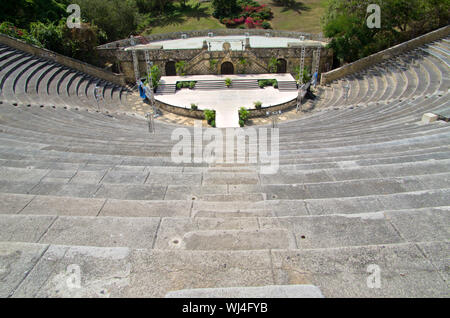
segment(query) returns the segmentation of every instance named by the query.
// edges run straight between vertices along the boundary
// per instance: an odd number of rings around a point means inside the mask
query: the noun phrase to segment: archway
[[[166,76],[176,76],[176,69],[175,62],[173,61],[168,61],[165,66],[165,72]]]
[[[221,74],[223,75],[227,75],[234,74],[234,67],[232,63],[230,62],[224,62],[221,66]]]
[[[286,73],[287,71],[287,62],[286,60],[281,58],[281,59],[276,60],[278,61],[277,68],[277,73]]]

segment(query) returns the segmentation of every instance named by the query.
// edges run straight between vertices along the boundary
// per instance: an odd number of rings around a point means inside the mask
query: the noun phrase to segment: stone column
[[[250,42],[250,38],[248,37],[246,37],[245,42],[245,50],[247,50],[251,49]]]

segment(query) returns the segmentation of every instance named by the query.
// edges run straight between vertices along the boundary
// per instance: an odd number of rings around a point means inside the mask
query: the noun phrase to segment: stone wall
[[[176,114],[183,116],[188,117],[199,119],[204,119],[204,114],[202,110],[191,110],[190,108],[186,108],[170,105],[157,100],[155,100],[155,106],[160,109]]]
[[[53,61],[60,64],[74,69],[84,73],[107,81],[118,85],[125,86],[125,77],[120,74],[115,74],[84,62],[62,55],[46,49],[40,48],[17,39],[1,34],[0,35],[0,43],[4,44],[18,50],[20,50],[38,57]]]
[[[355,73],[381,62],[392,58],[403,53],[414,49],[423,45],[440,39],[449,35],[450,33],[450,25],[426,34],[417,38],[411,40],[392,47],[369,56],[339,68],[326,73],[323,73],[321,77],[321,85],[325,85],[345,76]]]
[[[253,74],[268,73],[268,63],[272,57],[286,60],[287,64],[287,72],[295,75],[295,67],[299,67],[301,54],[301,47],[289,47],[287,48],[248,48],[242,51],[209,51],[206,49],[185,49],[171,50],[153,49],[149,50],[150,60],[159,67],[162,76],[167,75],[165,71],[166,64],[170,61],[176,62],[181,61],[186,61],[186,67],[185,71],[186,75],[197,75],[220,74],[220,68],[223,62],[231,62],[234,66],[235,74]],[[132,83],[135,81],[133,61],[131,51],[125,51],[122,49],[104,49],[99,51],[102,57],[109,62],[117,65],[119,70],[124,76],[127,82]],[[322,46],[321,53],[319,74],[327,71],[331,68],[333,58],[331,50]],[[317,47],[306,47],[305,65],[313,71],[316,59]],[[147,68],[143,51],[137,51],[139,63],[139,70],[142,77],[145,73]],[[244,67],[240,62],[241,59],[246,59],[249,63]],[[217,64],[211,69],[210,60],[216,60]]]
[[[176,114],[183,116],[188,117],[199,119],[204,119],[204,115],[203,110],[191,110],[190,108],[186,108],[170,105],[160,101],[155,100],[155,106],[160,109]],[[249,109],[250,115],[249,113],[249,118],[261,117],[265,117],[267,112],[283,111],[292,109],[292,108],[296,107],[297,100],[295,99],[288,102],[273,106],[260,109]]]

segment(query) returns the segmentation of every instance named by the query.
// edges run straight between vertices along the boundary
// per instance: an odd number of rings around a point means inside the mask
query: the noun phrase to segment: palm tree
[[[272,57],[269,62],[268,65],[269,72],[274,73],[278,72],[277,71],[277,68],[280,63],[281,63],[276,57]]]
[[[186,62],[184,61],[180,61],[175,64],[176,69],[176,73],[181,76],[184,76],[185,74],[185,70]]]

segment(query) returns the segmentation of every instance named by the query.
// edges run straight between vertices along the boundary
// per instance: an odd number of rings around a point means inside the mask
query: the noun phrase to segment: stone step
[[[218,250],[304,249],[312,249],[389,244],[408,242],[429,242],[446,240],[449,234],[447,226],[449,217],[450,206],[411,210],[404,210],[354,214],[340,214],[313,216],[287,217],[232,218],[206,218],[110,217],[27,215],[0,215],[0,241],[5,241],[103,247],[127,247],[153,249]]]
[[[73,246],[4,242],[0,246],[0,263],[9,273],[0,288],[0,296],[8,297],[163,297],[170,292],[185,289],[243,287],[258,287],[274,285],[292,285],[305,284],[318,286],[325,297],[445,297],[449,288],[442,277],[445,273],[445,252],[449,243],[392,244],[330,249],[235,251],[209,251],[155,250],[105,247]],[[367,278],[375,267],[381,270],[381,288],[368,288]],[[80,273],[82,279],[78,285],[73,273]]]
[[[0,214],[15,214],[77,216],[97,216],[136,217],[216,217],[220,218],[235,217],[253,217],[292,216],[367,213],[389,210],[415,209],[439,206],[444,206],[449,203],[447,199],[450,189],[442,189],[417,191],[393,194],[373,195],[358,197],[311,199],[297,200],[241,201],[227,201],[149,200],[128,200],[81,198],[62,196],[32,195],[8,193],[0,193],[2,204],[0,208]]]

